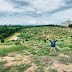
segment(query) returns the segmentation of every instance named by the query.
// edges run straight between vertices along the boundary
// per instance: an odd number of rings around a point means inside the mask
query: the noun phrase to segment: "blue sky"
[[[62,23],[60,22],[63,22],[67,20],[72,20],[72,0],[0,0],[0,25],[9,24],[15,24],[30,25],[34,25],[49,24],[56,24],[58,25]]]

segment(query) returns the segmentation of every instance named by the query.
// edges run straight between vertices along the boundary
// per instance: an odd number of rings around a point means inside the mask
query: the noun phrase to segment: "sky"
[[[24,25],[43,25],[52,24],[61,25],[61,21],[62,22],[69,20],[72,20],[72,0],[0,0],[0,25],[10,24],[14,24],[12,25],[16,24],[21,25],[19,24]]]

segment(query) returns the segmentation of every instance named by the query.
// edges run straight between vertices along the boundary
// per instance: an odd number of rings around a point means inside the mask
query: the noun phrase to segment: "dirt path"
[[[8,41],[13,40],[13,38],[18,36],[19,34],[20,33],[16,33],[8,39]]]

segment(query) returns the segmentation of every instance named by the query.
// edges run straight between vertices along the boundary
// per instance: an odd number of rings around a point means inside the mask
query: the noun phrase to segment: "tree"
[[[72,24],[70,24],[69,27],[72,28]]]
[[[0,39],[4,38],[4,36],[0,35]]]
[[[4,39],[1,39],[1,42],[4,43]]]
[[[69,25],[70,30],[70,32],[72,28],[72,24]],[[71,43],[72,41],[72,33],[71,35]]]

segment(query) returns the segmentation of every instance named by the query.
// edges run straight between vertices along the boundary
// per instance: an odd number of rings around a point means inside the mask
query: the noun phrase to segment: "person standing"
[[[55,44],[55,42],[58,40],[53,41],[55,40],[50,41],[52,40],[48,40],[51,42],[51,50],[50,54],[52,55],[52,51],[54,50],[56,56]]]

